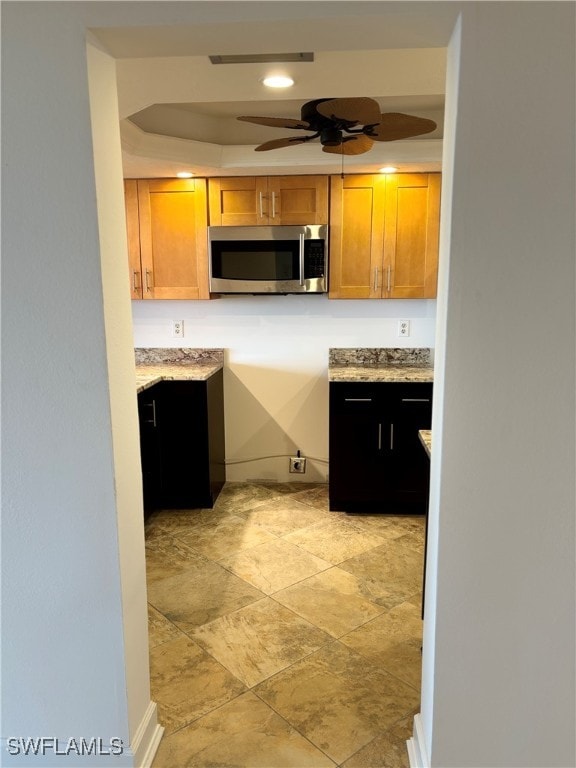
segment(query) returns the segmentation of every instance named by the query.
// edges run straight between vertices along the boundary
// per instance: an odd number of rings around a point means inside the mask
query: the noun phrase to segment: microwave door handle
[[[305,238],[304,233],[300,233],[299,238],[299,261],[300,277],[299,282],[300,286],[304,286],[304,240]]]

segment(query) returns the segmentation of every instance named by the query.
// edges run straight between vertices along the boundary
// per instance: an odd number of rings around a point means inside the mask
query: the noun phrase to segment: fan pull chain
[[[341,144],[341,170],[341,179],[344,180],[344,161],[343,144]]]

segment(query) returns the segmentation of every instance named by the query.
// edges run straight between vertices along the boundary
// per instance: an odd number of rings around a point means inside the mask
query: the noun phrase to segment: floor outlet
[[[298,457],[291,457],[289,460],[289,472],[292,473],[302,473],[302,474],[306,472],[306,458]]]
[[[399,337],[410,337],[410,320],[398,320],[397,335]]]
[[[184,320],[176,320],[172,322],[172,337],[177,338],[184,338]]]

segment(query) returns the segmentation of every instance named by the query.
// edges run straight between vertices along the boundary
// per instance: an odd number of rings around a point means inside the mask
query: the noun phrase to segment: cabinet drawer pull
[[[152,271],[147,269],[145,271],[145,284],[146,290],[147,292],[151,292],[152,288]],[[149,279],[150,276],[150,281]]]
[[[378,450],[382,450],[382,425],[380,422],[378,425]]]
[[[390,429],[390,450],[394,450],[394,426],[391,422]]]
[[[260,218],[262,218],[264,214],[263,213],[263,194],[261,191],[259,194],[259,208]]]
[[[372,398],[345,398],[345,402],[372,402]]]
[[[391,290],[391,268],[392,267],[388,266],[387,271],[387,290],[389,294]]]
[[[275,218],[275,201],[276,197],[275,192],[272,192],[272,218]]]
[[[430,402],[430,398],[402,398],[402,402]]]
[[[375,267],[374,274],[374,291],[375,293],[378,289],[378,276],[379,268],[377,267]]]
[[[137,282],[137,276],[140,277],[140,271],[138,270],[132,270],[132,288],[133,292],[136,292],[142,288],[139,278]]]

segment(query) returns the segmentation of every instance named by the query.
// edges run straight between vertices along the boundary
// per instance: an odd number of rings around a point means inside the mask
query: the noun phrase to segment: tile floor
[[[152,694],[165,732],[153,768],[327,768],[408,768],[405,740],[411,736],[413,717],[419,708],[421,626],[420,613],[424,532],[423,517],[359,515],[328,511],[327,485],[268,483],[227,483],[212,510],[155,511],[146,523],[146,540]]]

